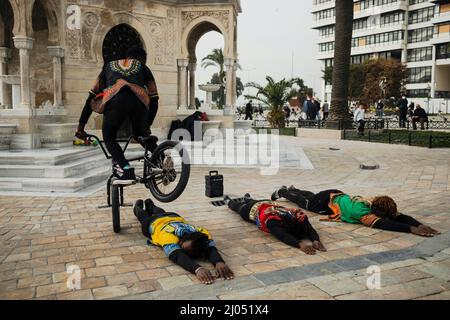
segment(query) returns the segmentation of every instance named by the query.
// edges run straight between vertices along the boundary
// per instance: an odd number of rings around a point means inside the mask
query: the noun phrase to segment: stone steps
[[[47,149],[29,150],[18,150],[4,151],[0,152],[0,165],[8,165],[12,164],[17,165],[46,165],[50,166],[61,165],[73,161],[81,159],[85,159],[89,157],[103,155],[102,150],[98,147],[68,147],[64,148]]]
[[[67,178],[34,178],[0,177],[0,191],[17,192],[33,192],[37,195],[42,194],[42,195],[50,193],[74,193],[106,180],[109,177],[111,170],[110,166],[102,166],[102,167],[82,173],[79,176]]]
[[[48,196],[57,193],[60,195],[69,194],[73,195],[77,193],[92,189],[93,186],[99,186],[104,184],[111,173],[111,161],[106,159],[99,147],[74,147],[73,146],[62,148],[51,148],[34,150],[6,151],[0,151],[0,192],[10,195],[28,195],[31,193],[37,196]]]
[[[101,156],[93,156],[77,160],[61,165],[51,166],[53,165],[24,165],[26,164],[18,165],[0,165],[0,177],[9,178],[7,177],[34,178],[66,178],[75,177],[81,174],[95,169],[101,167],[110,168],[110,160],[106,160],[105,157],[100,155]]]

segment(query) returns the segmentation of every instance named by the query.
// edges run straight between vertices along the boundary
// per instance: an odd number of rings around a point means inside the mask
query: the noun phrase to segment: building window
[[[371,45],[392,42],[396,42],[403,39],[404,35],[404,31],[392,31],[394,32],[389,32],[385,33],[377,34],[361,37],[354,38],[352,41],[352,47],[362,47],[367,45]]]
[[[409,0],[409,5],[413,5],[418,4],[425,2],[427,2],[430,0]]]
[[[313,3],[315,6],[324,4],[328,2],[330,2],[333,0],[314,0]]]
[[[326,52],[333,51],[334,49],[334,42],[326,42],[328,43],[323,43],[319,44],[319,52]]]
[[[335,34],[335,27],[333,26],[328,26],[319,29],[319,36],[322,37],[329,37]]]
[[[425,27],[427,28],[422,28],[408,31],[408,43],[411,43],[422,42],[430,40],[433,36],[434,31],[434,27]]]
[[[448,43],[441,44],[436,46],[436,59],[450,59],[450,42]]]
[[[404,21],[405,13],[402,11],[396,11],[396,12],[385,14],[381,16],[381,25],[384,26],[395,24],[397,24]]]
[[[434,16],[435,10],[434,6],[417,10],[410,11],[409,14],[408,23],[411,24],[426,22],[431,20]]]
[[[429,67],[422,67],[412,68],[408,69],[409,72],[408,83],[427,83],[431,82],[432,74],[432,68],[431,66]]]
[[[407,97],[412,98],[425,98],[429,97],[431,92],[430,91],[429,89],[414,89],[412,90],[407,90]]]
[[[322,10],[318,12],[314,13],[314,20],[317,21],[328,19],[335,17],[335,8],[329,8],[331,9]]]
[[[431,47],[425,47],[423,48],[409,49],[407,53],[407,61],[409,62],[428,61],[433,59],[432,54],[433,48]]]

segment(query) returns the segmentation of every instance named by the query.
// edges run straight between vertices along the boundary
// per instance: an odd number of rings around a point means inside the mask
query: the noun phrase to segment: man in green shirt
[[[391,231],[404,232],[426,237],[432,237],[441,233],[432,228],[421,223],[409,216],[399,213],[396,202],[391,198],[387,196],[382,196],[366,199],[359,197],[353,197],[339,190],[326,190],[315,194],[309,191],[305,191],[297,189],[293,186],[289,188],[284,186],[274,192],[271,199],[275,201],[281,198],[285,198],[293,202],[303,209],[322,215],[329,216],[324,220],[331,221],[340,221],[353,224],[362,224],[369,227]]]

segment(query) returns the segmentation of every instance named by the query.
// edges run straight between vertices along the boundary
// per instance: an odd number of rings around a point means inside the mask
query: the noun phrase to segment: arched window
[[[124,60],[127,49],[133,46],[138,45],[143,47],[142,41],[140,35],[136,30],[129,26],[125,24],[121,24],[114,27],[109,31],[105,37],[102,48],[104,61],[107,62],[122,59]]]

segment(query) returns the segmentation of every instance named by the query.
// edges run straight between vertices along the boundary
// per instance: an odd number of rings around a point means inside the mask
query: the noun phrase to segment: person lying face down
[[[196,263],[194,259],[203,258],[207,258],[214,266],[219,276],[225,280],[230,280],[234,278],[233,273],[221,257],[209,232],[205,229],[188,224],[181,216],[175,213],[168,213],[163,209],[156,206],[150,198],[145,201],[145,210],[143,200],[138,200],[135,205],[134,209],[134,213],[140,222],[142,227],[142,233],[149,239],[149,243],[158,246],[162,247],[167,257],[172,261],[193,274],[204,284],[212,284],[215,279],[210,271]]]
[[[272,193],[272,200],[275,201],[281,198],[285,198],[302,208],[318,214],[329,216],[324,220],[333,221],[340,221],[352,224],[361,224],[373,228],[391,231],[409,233],[426,237],[432,237],[441,233],[432,228],[421,223],[409,216],[399,213],[396,202],[390,197],[386,196],[382,196],[366,199],[359,197],[353,197],[339,190],[326,190],[315,194],[312,192],[298,189],[293,186],[289,187],[284,186]]]
[[[234,200],[225,195],[224,200],[230,209],[237,213],[247,222],[254,223],[264,232],[272,234],[285,244],[294,247],[299,248],[308,255],[312,255],[316,254],[316,250],[322,251],[326,251],[317,233],[310,223],[307,216],[304,214],[303,210],[284,207],[278,203],[267,200],[253,200],[250,195],[246,194],[243,201]],[[305,243],[305,239],[312,241],[312,246]]]

